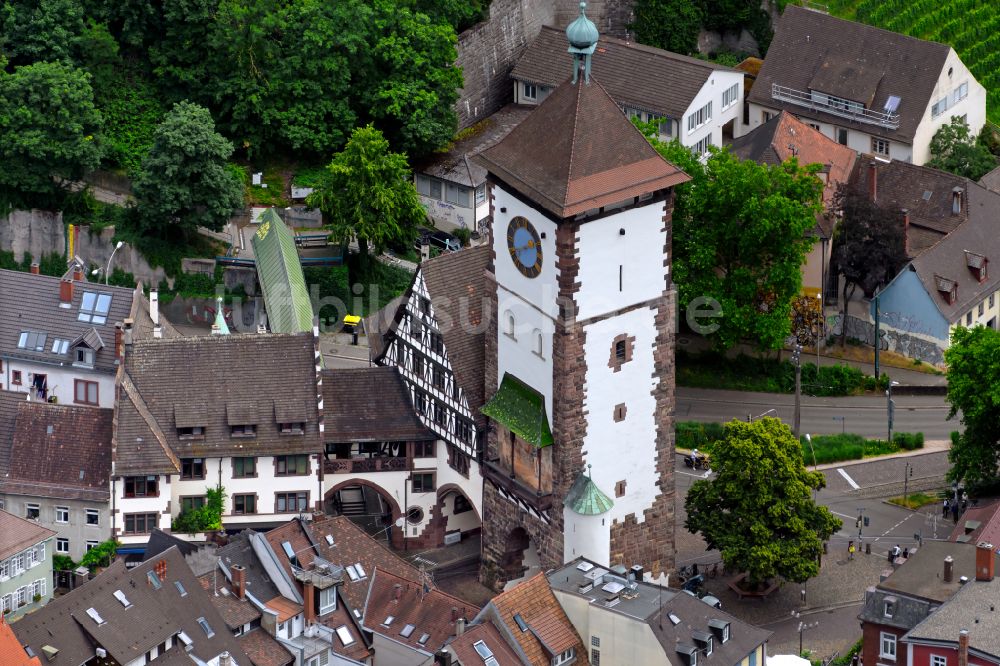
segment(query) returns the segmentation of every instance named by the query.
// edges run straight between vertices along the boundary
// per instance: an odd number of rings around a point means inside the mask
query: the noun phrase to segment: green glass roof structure
[[[509,373],[505,373],[498,390],[482,409],[482,413],[499,423],[525,441],[539,448],[551,446],[554,442],[547,419],[544,398],[540,393]]]
[[[261,215],[257,230],[252,239],[257,272],[263,295],[270,331],[277,333],[311,332],[313,324],[313,311],[292,231],[271,207]]]
[[[582,515],[598,515],[609,511],[614,505],[613,501],[597,487],[589,475],[581,472],[570,488],[563,504],[576,513]]]

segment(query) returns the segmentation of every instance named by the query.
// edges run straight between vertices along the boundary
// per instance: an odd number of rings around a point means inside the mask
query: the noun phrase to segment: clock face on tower
[[[510,221],[507,232],[507,244],[513,261],[518,270],[527,277],[532,278],[536,277],[541,271],[543,257],[539,234],[532,224],[525,217],[517,216]]]

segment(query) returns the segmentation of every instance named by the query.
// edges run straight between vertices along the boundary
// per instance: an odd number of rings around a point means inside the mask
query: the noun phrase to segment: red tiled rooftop
[[[553,654],[557,654],[574,647],[577,655],[585,655],[582,642],[554,595],[544,574],[540,573],[496,597],[490,603],[533,666],[548,666]],[[528,631],[521,631],[512,616],[519,614],[528,627]]]

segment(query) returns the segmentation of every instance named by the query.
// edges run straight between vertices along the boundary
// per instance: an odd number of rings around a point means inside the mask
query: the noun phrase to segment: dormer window
[[[938,291],[943,297],[947,304],[952,305],[957,301],[958,295],[958,285],[956,281],[939,275],[934,276],[936,286]]]
[[[83,347],[78,347],[75,349],[74,360],[75,364],[89,366],[93,366],[95,355],[93,350]]]
[[[204,428],[201,426],[189,426],[187,427],[178,427],[177,430],[178,438],[183,439],[204,439]]]
[[[287,423],[279,423],[279,432],[283,435],[302,435],[304,432],[305,422],[289,422]]]
[[[974,253],[966,250],[965,255],[968,268],[975,278],[981,283],[986,281],[988,277],[988,259],[983,255]]]
[[[712,654],[714,641],[712,633],[708,633],[699,631],[692,632],[692,637],[700,649],[703,650],[705,655],[708,656]]]
[[[697,666],[698,658],[698,650],[695,646],[683,643],[678,643],[676,646],[676,652],[681,655],[686,659],[686,666]]]
[[[893,597],[885,597],[883,605],[883,613],[884,617],[890,618],[894,616],[896,605],[897,600]]]
[[[102,325],[106,323],[112,297],[110,294],[100,293],[85,291],[82,296],[80,310],[78,317],[78,321]]]
[[[730,623],[724,620],[716,619],[710,619],[708,623],[710,629],[713,635],[722,643],[726,643],[730,637]]]
[[[256,436],[256,425],[231,425],[231,437],[238,438],[252,438]]]

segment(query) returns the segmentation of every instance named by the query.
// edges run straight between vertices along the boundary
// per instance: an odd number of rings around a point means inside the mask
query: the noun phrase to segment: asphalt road
[[[764,415],[777,416],[791,425],[794,415],[794,395],[685,388],[679,387],[676,391],[676,418],[681,421],[720,422]],[[887,436],[887,399],[875,396],[824,398],[802,396],[801,431],[805,433],[822,434],[849,432],[872,438]],[[897,396],[892,397],[895,403],[895,432],[923,432],[927,440],[947,440],[951,431],[959,429],[958,419],[947,421],[948,408],[943,396]]]

